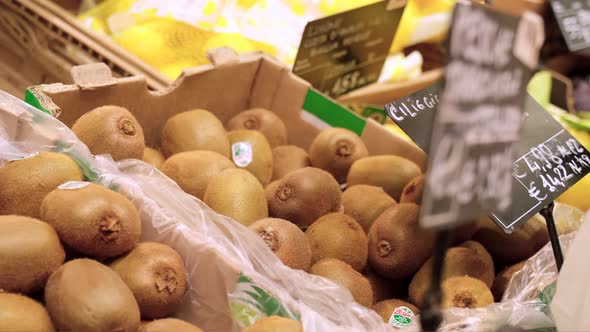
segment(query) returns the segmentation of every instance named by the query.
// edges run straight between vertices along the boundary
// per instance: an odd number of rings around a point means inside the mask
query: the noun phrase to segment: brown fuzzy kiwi
[[[264,190],[261,184],[252,174],[245,170],[236,168],[230,168],[221,172],[210,180],[203,198],[204,203],[217,212],[233,219],[245,225],[249,225],[257,220],[268,217],[268,208]]]
[[[339,183],[345,183],[347,175],[351,166],[355,161],[368,156],[368,152],[364,143],[357,134],[347,129],[334,127],[324,130],[316,136],[309,148],[309,155],[312,166],[326,170],[334,176]]]
[[[267,196],[268,198],[269,212],[271,216],[288,220],[301,227],[309,226],[320,217],[326,214],[339,211],[341,206],[341,193],[340,186],[330,173],[317,168],[310,167],[306,167],[294,171],[283,177],[278,183],[273,192],[268,192]]]
[[[477,253],[483,260],[490,270],[495,272],[495,265],[492,257],[484,246],[478,242],[472,240],[468,240],[458,245],[458,247],[462,247],[472,249],[476,251]],[[486,275],[488,276],[481,280],[487,283],[487,280],[492,279],[493,281],[493,276]]]
[[[146,146],[144,150],[143,161],[149,164],[158,169],[162,169],[161,168],[165,161],[165,159],[162,153],[157,150],[154,149]]]
[[[397,299],[389,299],[377,303],[373,306],[373,310],[379,314],[386,323],[388,323],[394,311],[398,308],[403,306],[411,310],[414,315],[420,315],[420,310],[415,306],[405,301]]]
[[[254,324],[247,327],[240,332],[303,332],[303,327],[301,322],[294,320],[282,317],[276,316],[272,316],[258,319]]]
[[[366,234],[360,225],[352,218],[342,213],[337,212],[328,214],[321,217],[308,228],[305,233],[310,245],[312,254],[312,264],[327,258],[336,258],[348,264],[357,271],[362,272],[365,268],[367,264],[368,252],[368,242]]]
[[[448,278],[442,282],[441,286],[443,298],[441,304],[442,308],[481,308],[494,303],[492,293],[485,283],[478,279],[467,276],[458,276]]]
[[[312,265],[309,270],[309,273],[327,278],[335,282],[345,288],[349,290],[355,300],[360,304],[366,307],[372,307],[373,303],[373,295],[371,285],[365,277],[346,263],[334,258],[327,258]]]
[[[162,130],[161,137],[161,143],[162,151],[167,158],[174,154],[187,151],[200,150],[214,151],[226,157],[230,157],[230,146],[227,134],[220,120],[214,115],[207,110],[199,109],[183,112],[171,117],[167,120]]]
[[[91,152],[96,155],[105,154],[110,154],[114,160],[130,159],[131,158],[142,160],[144,155],[145,143],[144,134],[140,125],[134,116],[126,109],[122,107],[111,105],[97,107],[91,111],[84,114],[73,124],[72,130],[81,141],[88,146]]]
[[[78,259],[67,262],[63,265],[50,276],[45,289],[45,300],[48,311],[57,330],[64,331],[74,331],[97,332],[110,331],[133,332],[137,331],[140,321],[140,313],[138,305],[131,291],[118,274],[106,266],[89,259]]]
[[[523,261],[516,264],[507,267],[497,274],[496,279],[495,277],[494,283],[491,290],[494,296],[495,301],[500,302],[508,286],[513,275],[517,272],[523,269],[527,261]]]
[[[65,253],[55,230],[48,224],[39,220],[27,217],[10,215],[11,216],[0,216],[0,289],[10,292],[29,294],[43,288],[51,273],[61,266],[65,259]]]
[[[32,299],[18,294],[0,292],[0,332],[23,332],[27,331],[42,332],[54,332],[55,330],[48,313],[44,306]]]
[[[271,147],[265,137],[259,132],[252,130],[236,130],[228,133],[232,151],[232,159],[237,166],[250,172],[258,179],[263,186],[266,186],[271,180],[273,168],[273,160]],[[251,151],[251,156],[242,160],[237,154],[238,148],[242,146],[248,146]]]
[[[422,174],[413,178],[404,188],[400,199],[400,203],[410,203],[421,204],[423,192],[423,188],[425,179],[425,176]]]
[[[494,266],[489,264],[475,249],[460,247],[454,247],[447,250],[445,257],[443,271],[441,280],[445,280],[451,277],[460,276],[468,276],[482,280],[487,288],[491,287],[494,277]],[[425,295],[429,288],[431,283],[432,268],[434,260],[432,256],[418,271],[414,276],[409,287],[409,292],[410,300],[418,306],[422,308]]]
[[[202,200],[209,181],[223,170],[236,167],[232,161],[217,152],[201,150],[203,151],[190,151],[178,153],[168,158],[162,167],[162,172],[176,182],[185,192],[194,196]]]
[[[278,146],[272,149],[273,161],[273,165],[272,180],[278,180],[287,174],[295,170],[306,167],[311,166],[311,162],[307,153],[305,150],[293,145],[285,145],[283,146]]]
[[[40,218],[40,208],[42,200],[48,193],[62,184],[69,181],[83,181],[83,176],[77,164],[69,157],[62,154],[50,152],[44,152],[32,157],[11,162],[0,169],[0,215],[22,215],[36,218]]]
[[[104,259],[121,255],[131,250],[139,240],[141,233],[141,221],[137,210],[130,200],[121,194],[93,183],[81,182],[78,187],[57,189],[49,193],[43,201],[41,208],[42,219],[54,227],[62,240],[68,247],[82,254],[99,259]]]
[[[546,224],[535,217],[531,219],[520,228],[508,234],[501,230],[491,219],[487,218],[480,219],[478,223],[478,229],[472,239],[482,244],[490,253],[498,265],[509,265],[529,258],[544,246],[548,241],[548,234]]]
[[[139,306],[142,319],[153,319],[162,318],[174,313],[184,296],[187,286],[185,266],[182,257],[172,248],[163,244],[151,242],[141,242],[132,251],[112,262],[110,266],[122,279],[132,291]]]
[[[344,213],[350,216],[358,222],[367,233],[369,231],[370,227],[376,218],[385,210],[397,202],[381,189],[383,188],[367,185],[354,185],[346,189],[342,195],[342,202]]]
[[[381,155],[377,156],[372,156],[360,159],[354,162],[351,167],[347,177],[347,185],[352,186],[358,184],[366,184],[380,187],[395,200],[399,201],[404,188],[412,179],[421,174],[421,170],[414,162],[398,156],[390,155]]]
[[[306,271],[311,265],[311,249],[308,241],[305,235],[297,226],[286,220],[277,218],[265,218],[252,223],[249,227],[261,237],[269,247],[285,265],[294,269],[298,269]]]
[[[267,200],[267,202],[271,200],[274,195],[274,193],[279,184],[279,180],[275,180],[277,181],[273,181],[266,186],[265,189],[265,196]]]
[[[369,261],[373,269],[383,276],[395,279],[405,278],[417,271],[433,252],[434,248],[435,237],[433,232],[420,229],[418,221],[419,206],[412,203],[401,203],[392,206],[383,212],[374,222],[369,231],[368,237],[369,245]]]
[[[137,332],[194,332],[204,332],[196,326],[182,320],[173,318],[166,318],[145,323],[140,326]]]
[[[473,236],[478,229],[478,225],[476,221],[472,221],[465,223],[461,224],[452,230],[453,238],[451,243],[455,244],[461,243],[472,239]]]
[[[373,290],[374,300],[373,302],[376,303],[387,299],[396,298],[407,298],[408,292],[409,278],[395,280],[391,279],[387,279],[381,276],[368,267],[365,272],[364,275],[369,281]]]
[[[228,121],[226,126],[228,131],[245,129],[248,130],[255,130],[261,132],[266,138],[271,147],[275,147],[287,144],[287,130],[285,125],[281,119],[274,113],[264,108],[253,108],[239,113],[233,117]]]

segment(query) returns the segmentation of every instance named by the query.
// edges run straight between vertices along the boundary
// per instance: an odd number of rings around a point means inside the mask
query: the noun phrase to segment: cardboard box
[[[393,101],[404,97],[430,85],[442,78],[443,69],[439,68],[424,72],[424,73],[415,79],[406,82],[390,83],[375,83],[353,91],[338,98],[338,102],[349,104],[357,103],[382,106]]]
[[[133,113],[142,126],[148,146],[159,148],[161,131],[166,120],[174,114],[198,108],[210,110],[224,123],[239,112],[252,107],[263,107],[277,113],[286,124],[290,143],[307,149],[316,135],[324,128],[331,126],[345,127],[360,135],[372,155],[387,154],[399,155],[415,162],[424,169],[426,155],[417,146],[390,132],[373,120],[364,119],[311,89],[308,83],[293,75],[288,69],[261,53],[245,53],[238,56],[232,49],[223,48],[210,51],[211,65],[188,69],[168,88],[156,91],[149,91],[145,77],[113,78],[108,67],[104,63],[74,67],[72,71],[75,84],[65,85],[61,83],[31,87],[27,92],[26,101],[56,116],[65,124],[70,125],[83,114],[99,106],[111,104],[125,107]]]

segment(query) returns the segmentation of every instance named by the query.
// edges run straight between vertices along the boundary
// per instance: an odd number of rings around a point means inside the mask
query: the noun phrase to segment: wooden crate
[[[4,90],[18,97],[22,97],[27,87],[43,83],[64,82],[71,82],[70,70],[72,66],[98,62],[107,64],[115,77],[124,77],[136,75],[144,75],[150,88],[158,89],[168,85],[171,81],[154,69],[120,47],[108,38],[87,29],[71,14],[51,1],[45,0],[0,0],[0,90]]]

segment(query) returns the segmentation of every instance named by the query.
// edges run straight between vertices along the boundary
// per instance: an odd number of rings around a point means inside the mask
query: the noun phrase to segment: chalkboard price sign
[[[535,49],[538,57],[537,33],[541,33],[542,27],[531,26],[531,21],[493,12],[482,6],[459,3],[455,6],[449,37],[449,61],[446,67],[442,93],[439,103],[439,110],[436,114],[430,142],[430,157],[422,204],[421,223],[423,227],[446,228],[474,218],[492,209],[503,212],[508,210],[511,204],[512,178],[512,163],[516,155],[515,145],[519,137],[526,86],[536,60]],[[393,107],[388,107],[390,114],[395,114]]]
[[[369,5],[313,21],[306,25],[298,51],[293,69],[294,73],[309,82],[324,94],[335,97],[377,81],[386,58],[403,12],[405,1],[395,0],[388,0]]]
[[[560,29],[570,51],[573,52],[580,51],[590,47],[590,1],[586,0],[551,0],[551,6]]]
[[[516,157],[513,162],[511,175],[512,181],[511,207],[506,211],[502,212],[495,210],[490,210],[490,217],[505,231],[510,232],[527,221],[543,208],[590,172],[590,153],[558,122],[540,105],[532,97],[527,96],[525,100],[525,109],[523,123],[520,136],[516,149]],[[436,95],[437,100],[442,88],[442,81],[432,85],[405,98],[393,102],[385,106],[386,113],[425,151],[428,147],[429,133],[432,129],[436,107],[426,109],[422,112],[415,113],[415,117],[401,117],[395,113],[405,105],[415,104],[423,99],[425,95]]]

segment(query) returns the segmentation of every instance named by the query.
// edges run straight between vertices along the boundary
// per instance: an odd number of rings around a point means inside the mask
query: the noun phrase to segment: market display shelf
[[[0,0],[0,48],[5,48],[19,55],[26,63],[21,64],[30,67],[36,67],[45,72],[45,78],[55,78],[54,82],[70,79],[70,70],[72,66],[89,63],[100,62],[107,64],[116,78],[137,75],[145,75],[148,86],[153,89],[160,89],[170,84],[170,80],[151,67],[117,45],[111,40],[106,37],[87,29],[71,14],[50,1],[44,0]],[[0,62],[5,62],[4,56],[0,56]],[[37,81],[30,85],[41,83]]]

